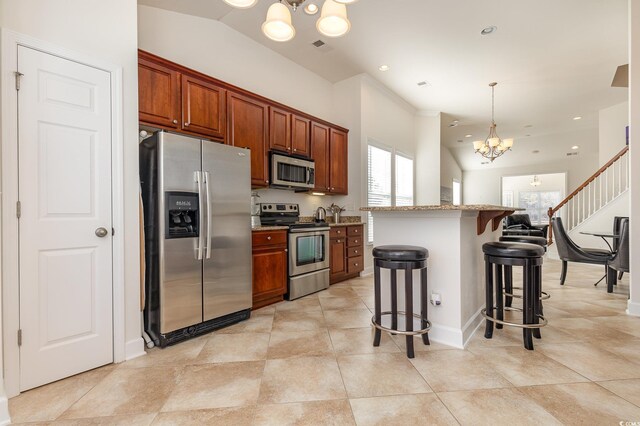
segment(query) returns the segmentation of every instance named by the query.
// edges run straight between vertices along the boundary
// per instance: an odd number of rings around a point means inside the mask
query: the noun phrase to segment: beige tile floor
[[[544,288],[552,295],[544,306],[549,322],[533,352],[523,349],[520,329],[496,330],[492,340],[484,340],[482,326],[463,351],[433,342],[429,347],[416,340],[416,359],[407,360],[402,337],[384,335],[380,347],[373,348],[370,321],[373,300],[372,279],[368,277],[351,280],[306,298],[257,310],[248,321],[166,349],[152,349],[145,357],[91,371],[24,393],[8,402],[14,423],[28,422],[61,425],[203,425],[308,425],[543,424],[619,424],[620,420],[640,422],[640,318],[625,316],[629,277],[622,279],[614,294],[607,294],[604,285],[593,287],[602,269],[571,264],[566,286],[559,286],[560,262],[545,260]]]

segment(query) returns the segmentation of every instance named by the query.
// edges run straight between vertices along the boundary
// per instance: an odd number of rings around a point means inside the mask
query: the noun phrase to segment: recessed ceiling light
[[[572,118],[574,119],[572,120],[581,120],[582,118],[582,116],[577,116]]]
[[[529,137],[532,135],[528,134],[525,134],[525,137]]]
[[[485,28],[481,31],[481,35],[488,35],[493,33],[498,30],[496,26],[490,26]]]
[[[469,138],[473,136],[472,134],[467,134],[466,133],[465,138]]]
[[[570,148],[573,150],[575,150],[579,149],[579,146],[575,145]]]
[[[530,128],[534,126],[532,124],[528,124],[523,127],[525,128]]]
[[[541,151],[537,150],[534,150],[533,149],[532,154],[537,154]]]
[[[487,161],[485,161],[480,163],[483,165],[486,165],[490,163]]]
[[[422,87],[423,86],[431,86],[431,84],[429,82],[425,81],[421,81],[417,83],[417,85]]]
[[[379,71],[384,72],[388,71],[391,68],[387,65],[382,65],[378,67]]]
[[[304,7],[304,12],[309,15],[313,15],[317,13],[319,9],[317,5],[313,3],[311,3]]]
[[[457,142],[459,143],[463,143],[463,140],[462,139],[458,139]]]

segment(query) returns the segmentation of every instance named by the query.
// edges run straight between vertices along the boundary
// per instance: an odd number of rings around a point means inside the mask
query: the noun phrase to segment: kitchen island
[[[484,304],[484,259],[481,244],[499,239],[502,218],[520,209],[489,205],[428,205],[424,206],[383,207],[363,207],[361,211],[369,211],[373,214],[374,246],[397,244],[422,246],[429,250],[428,269],[428,299],[433,294],[440,294],[440,306],[429,305],[428,318],[433,325],[428,337],[433,341],[462,349],[484,318],[479,314]],[[389,272],[383,269],[381,274],[382,288],[382,311],[390,310]],[[420,312],[419,305],[419,272],[414,270],[414,312]],[[398,285],[398,310],[404,310],[404,285]],[[398,283],[404,283],[404,272],[398,272]]]

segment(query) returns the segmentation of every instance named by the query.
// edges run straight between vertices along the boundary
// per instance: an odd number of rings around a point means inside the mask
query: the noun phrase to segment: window
[[[510,191],[504,190],[502,194],[502,206],[511,207],[513,207],[513,191]]]
[[[452,198],[453,205],[460,205],[461,203],[461,183],[458,181],[454,179],[452,188],[453,194],[453,200]]]
[[[541,224],[546,223],[548,219],[547,212],[548,208],[559,204],[561,200],[560,191],[528,191],[519,193],[519,207],[526,209],[526,212],[529,216],[532,224]]]
[[[414,165],[413,159],[392,149],[374,145],[368,145],[367,192],[367,205],[380,207],[393,206],[409,206],[414,204]],[[368,216],[368,242],[373,243],[373,218],[369,211]]]

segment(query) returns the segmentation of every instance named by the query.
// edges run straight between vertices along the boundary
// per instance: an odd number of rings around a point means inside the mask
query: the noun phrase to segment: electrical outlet
[[[440,306],[442,302],[441,301],[441,295],[438,293],[431,293],[431,304],[435,306]]]

